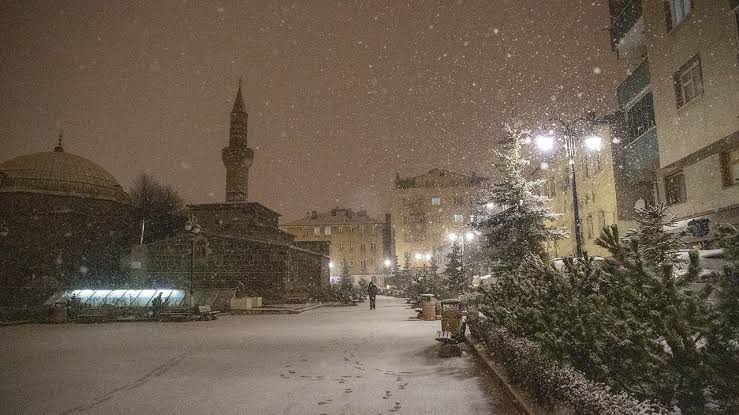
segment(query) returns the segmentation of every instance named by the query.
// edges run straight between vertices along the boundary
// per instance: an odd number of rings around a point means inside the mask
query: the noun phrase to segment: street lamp
[[[185,229],[191,236],[191,247],[190,270],[189,290],[190,296],[190,307],[193,308],[194,306],[194,291],[193,287],[194,281],[194,246],[195,236],[199,233],[201,229],[199,224],[193,222],[194,216],[185,223]]]
[[[569,122],[556,118],[551,121],[560,125],[563,129],[563,134],[561,138],[564,143],[570,169],[572,185],[574,222],[576,246],[576,255],[579,259],[583,256],[581,228],[576,180],[576,168],[575,157],[578,141],[582,140],[587,148],[592,151],[601,151],[603,140],[600,136],[593,134],[589,135],[583,138],[582,131],[592,131],[595,122],[593,116],[589,116],[584,118],[582,117]],[[537,135],[534,140],[537,147],[543,152],[549,152],[555,147],[556,139],[553,130],[549,130],[546,134]]]

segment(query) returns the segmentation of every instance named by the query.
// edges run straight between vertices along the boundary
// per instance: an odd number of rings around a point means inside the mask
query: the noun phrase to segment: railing
[[[612,19],[612,26],[610,30],[612,46],[615,50],[620,42],[625,35],[636,23],[642,14],[642,7],[641,0],[633,0],[624,4],[624,7],[619,15]]]
[[[617,88],[617,94],[619,106],[623,108],[646,88],[650,83],[650,69],[648,60],[644,59],[632,72]]]

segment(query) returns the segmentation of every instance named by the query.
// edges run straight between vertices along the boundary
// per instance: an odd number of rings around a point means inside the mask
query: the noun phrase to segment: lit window
[[[464,215],[459,214],[455,214],[453,217],[454,222],[457,223],[462,223],[464,220]]]
[[[315,236],[319,236],[320,234],[320,227],[314,227],[313,230],[313,232]]]
[[[668,0],[664,2],[667,31],[671,31],[675,27],[685,20],[685,18],[691,13],[691,0]]]
[[[681,171],[665,177],[665,192],[666,204],[671,205],[681,203],[686,201],[686,190],[683,172]]]
[[[733,149],[733,150],[725,152],[721,154],[721,162],[722,178],[724,187],[732,186],[739,183],[739,149]]]
[[[432,197],[431,202],[432,200],[432,205],[437,206],[441,204],[441,198],[439,197]]]
[[[329,235],[331,235],[331,227],[329,226],[325,226],[324,230],[324,234],[328,236]]]
[[[675,74],[674,78],[676,93],[676,99],[677,107],[679,108],[693,100],[703,93],[702,75],[700,57],[696,56],[682,66]]]

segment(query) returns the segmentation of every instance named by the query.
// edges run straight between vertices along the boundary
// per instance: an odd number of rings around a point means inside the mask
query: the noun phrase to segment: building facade
[[[739,34],[737,19],[737,0],[719,0],[707,2],[642,0],[636,1],[611,0],[613,46],[619,56],[632,62],[634,69],[619,89],[619,102],[626,102],[626,108],[647,109],[653,113],[653,133],[658,145],[658,169],[654,182],[654,198],[670,206],[670,210],[680,221],[686,241],[691,244],[710,245],[718,223],[739,223],[739,74],[737,70]],[[642,125],[649,130],[652,119],[644,118]]]
[[[450,234],[460,235],[472,230],[472,225],[476,221],[482,187],[486,180],[476,175],[468,176],[441,169],[433,169],[426,173],[418,176],[401,178],[397,173],[392,192],[391,206],[392,232],[396,254],[402,267],[408,259],[412,268],[431,264],[432,260],[442,269],[451,246]]]
[[[597,124],[592,132],[602,138],[600,149],[590,149],[584,146],[578,147],[574,158],[576,169],[576,182],[582,242],[582,249],[592,256],[607,256],[608,252],[595,244],[602,228],[614,224],[624,225],[619,223],[618,202],[614,158],[618,145],[613,143],[613,127],[609,124]],[[575,229],[573,207],[573,189],[569,161],[564,148],[557,148],[546,160],[545,169],[539,169],[539,176],[545,180],[541,192],[548,197],[550,208],[560,215],[549,225],[568,230],[568,236],[562,240],[546,242],[546,249],[550,258],[576,256]]]
[[[130,258],[130,279],[140,286],[188,288],[232,288],[244,295],[263,297],[268,302],[303,301],[310,297],[313,291],[329,283],[329,243],[320,241],[295,241],[295,236],[278,228],[278,213],[258,203],[248,201],[248,171],[255,154],[247,145],[247,117],[240,84],[230,118],[229,146],[222,151],[226,174],[225,187],[226,203],[194,204],[189,206],[192,221],[200,232],[182,232],[170,238],[135,247]]]
[[[326,212],[311,211],[306,213],[305,217],[280,225],[281,229],[293,235],[297,241],[306,242],[322,241],[330,243],[331,275],[335,281],[341,274],[344,263],[348,266],[350,275],[356,284],[362,277],[369,281],[373,281],[379,286],[384,286],[384,277],[390,270],[387,261],[391,260],[392,248],[389,244],[387,235],[390,224],[390,215],[385,215],[383,220],[377,219],[370,216],[363,210],[355,211],[351,209],[337,207]]]

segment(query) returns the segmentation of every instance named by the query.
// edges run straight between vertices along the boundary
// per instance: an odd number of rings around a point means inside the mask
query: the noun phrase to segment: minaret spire
[[[253,162],[254,154],[253,150],[248,147],[247,138],[248,116],[246,112],[242,92],[242,82],[240,78],[238,92],[237,92],[230,118],[229,145],[222,150],[222,158],[226,171],[226,202],[246,202],[248,199],[248,172]]]
[[[244,113],[246,112],[245,105],[243,100],[242,91],[242,80],[243,79],[239,78],[239,86],[237,94],[234,103],[232,111],[232,113]]]
[[[63,131],[61,128],[59,131],[58,138],[58,142],[56,147],[54,147],[54,152],[64,152],[62,143],[63,137]]]

